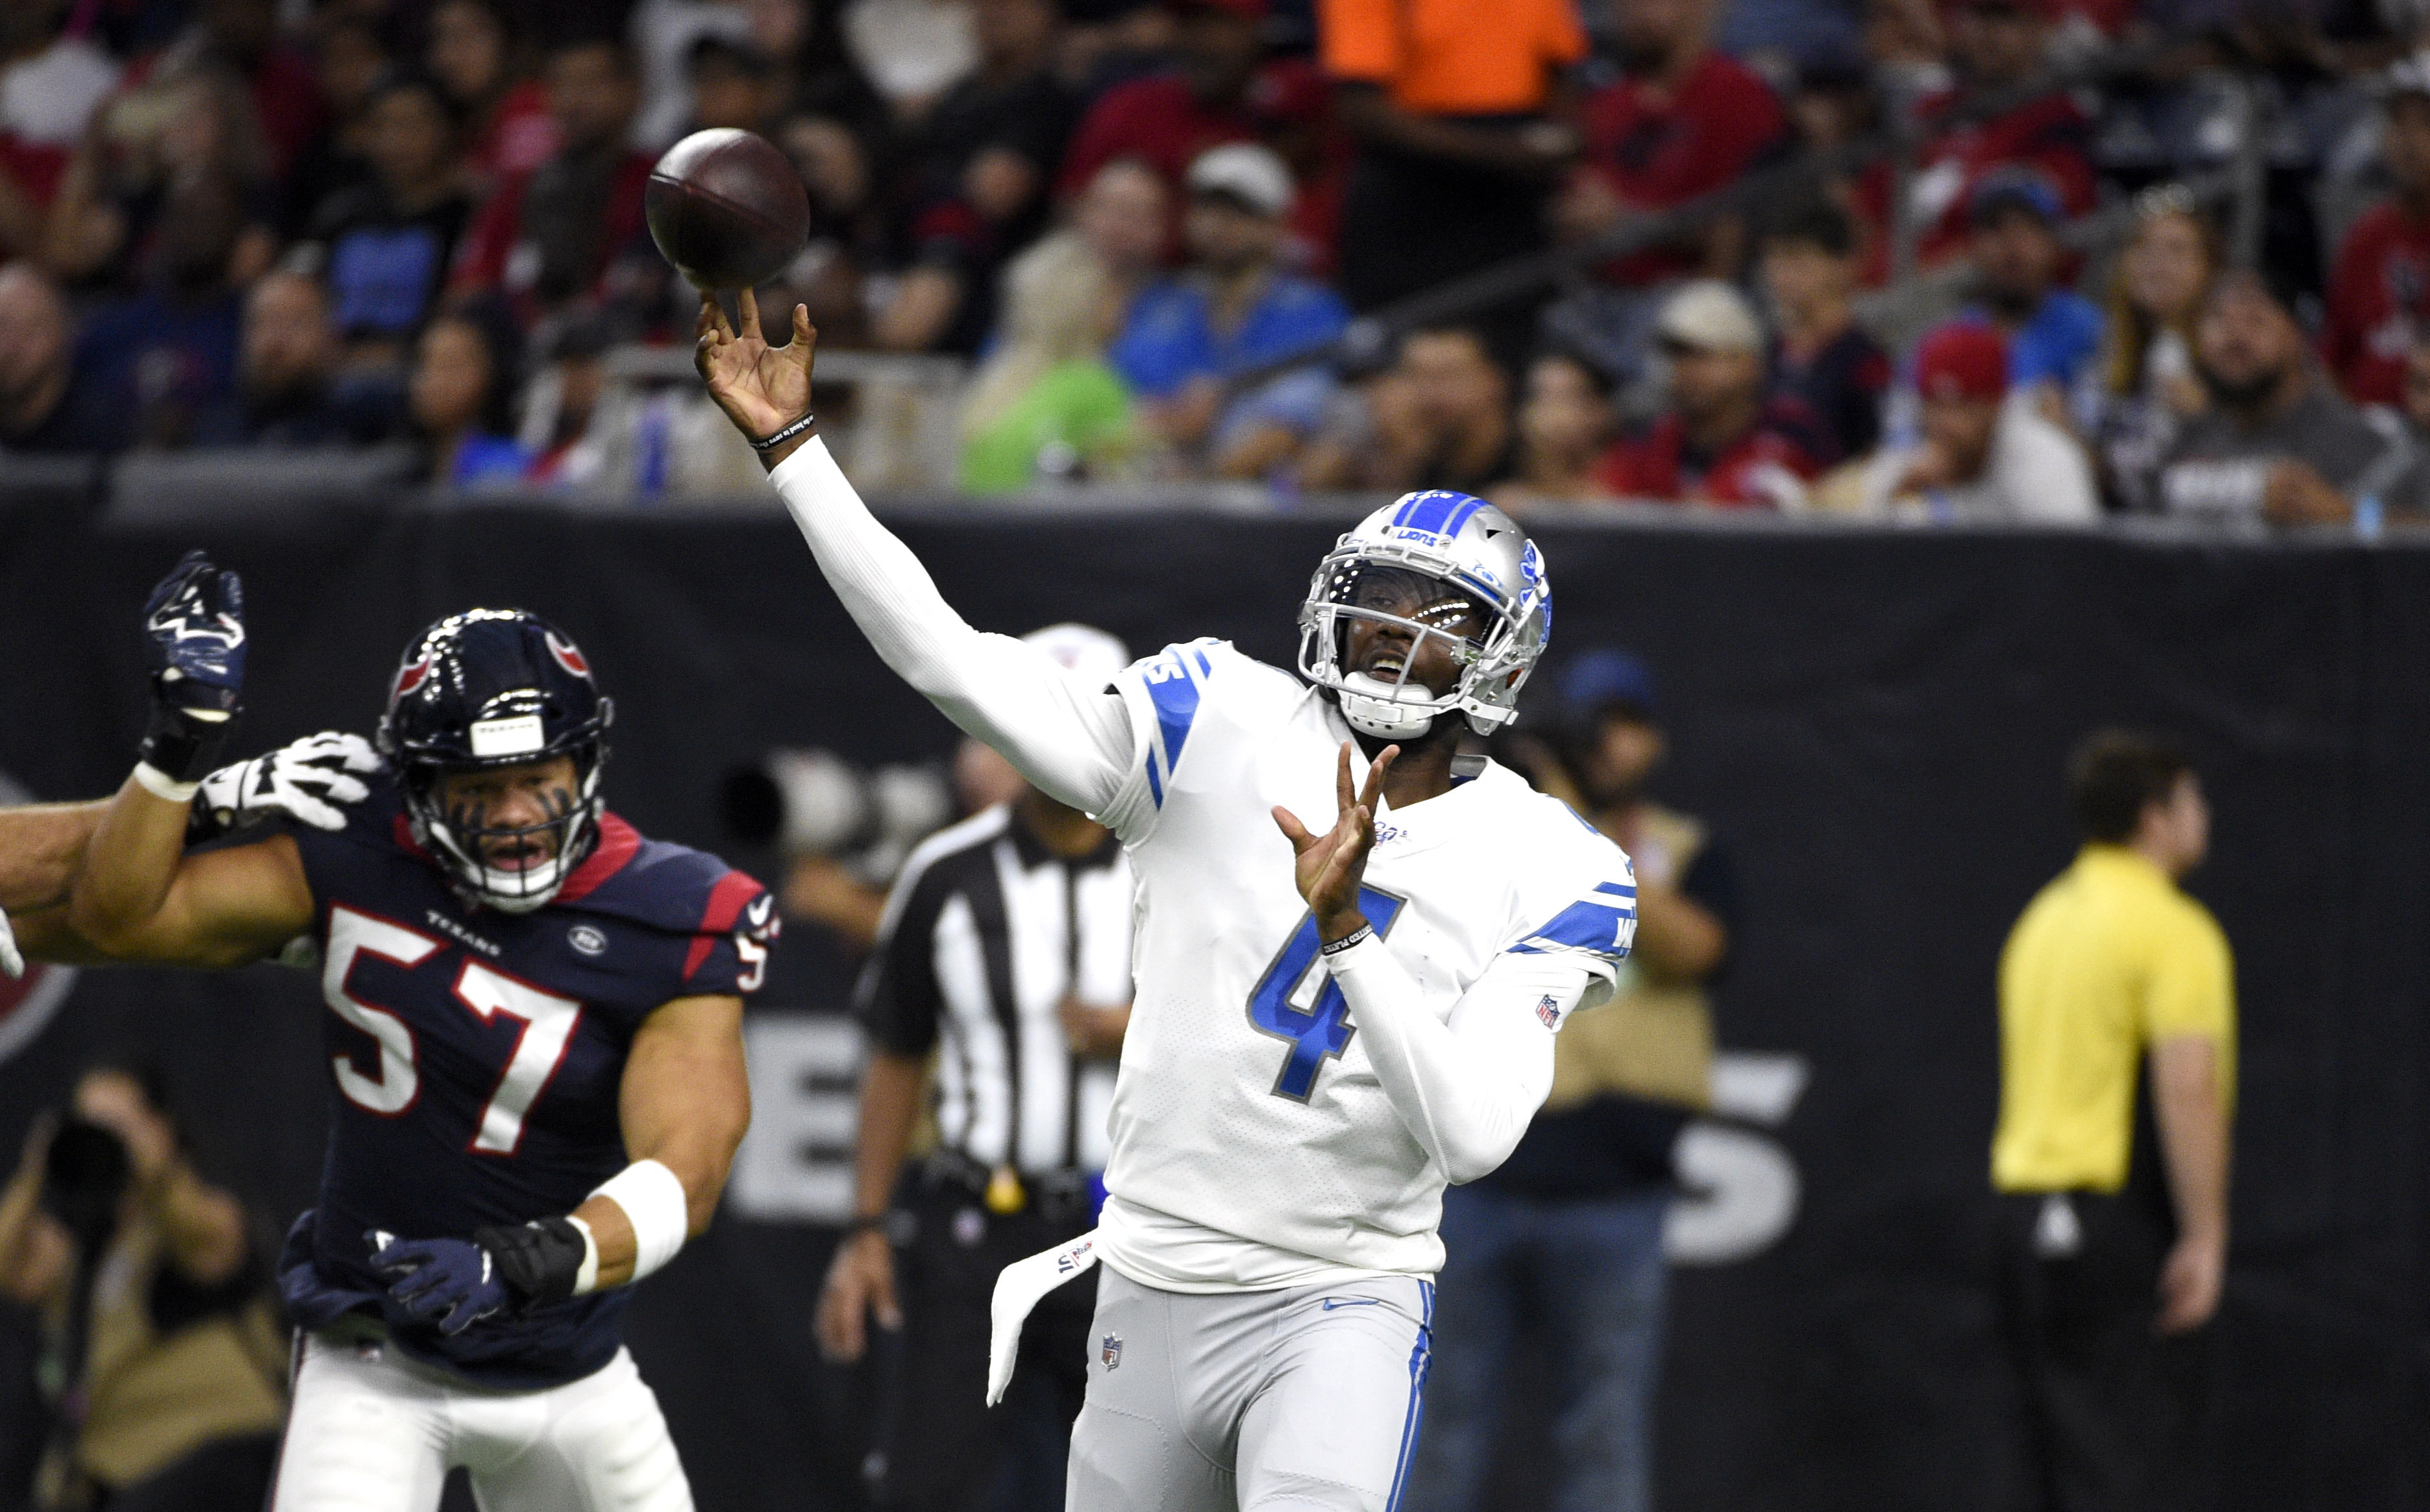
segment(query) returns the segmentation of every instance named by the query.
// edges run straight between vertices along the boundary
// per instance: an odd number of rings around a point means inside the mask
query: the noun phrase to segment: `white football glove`
[[[0,909],[0,972],[12,979],[22,977],[25,966],[24,958],[16,944],[11,927],[5,909]]]
[[[189,843],[220,838],[281,816],[333,832],[346,823],[342,806],[363,801],[370,790],[359,775],[379,771],[383,762],[369,741],[351,734],[326,730],[249,760],[217,770],[204,778],[194,800],[188,833]]]

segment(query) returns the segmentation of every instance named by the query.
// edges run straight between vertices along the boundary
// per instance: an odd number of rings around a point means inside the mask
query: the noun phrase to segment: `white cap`
[[[1123,641],[1103,630],[1074,623],[1063,623],[1041,628],[1023,637],[1024,642],[1043,650],[1050,657],[1081,679],[1094,685],[1109,684],[1133,659]]]
[[[1290,208],[1295,190],[1290,171],[1277,154],[1257,143],[1239,142],[1215,147],[1197,157],[1186,174],[1186,188],[1192,193],[1223,193],[1231,196],[1257,212],[1269,217],[1281,215]]]
[[[1655,329],[1660,338],[1698,351],[1760,353],[1764,344],[1762,329],[1749,302],[1732,286],[1717,279],[1699,279],[1684,284],[1665,302]]]

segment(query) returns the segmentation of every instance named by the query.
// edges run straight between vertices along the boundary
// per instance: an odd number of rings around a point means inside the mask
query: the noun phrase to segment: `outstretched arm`
[[[1090,814],[1102,813],[1119,793],[1134,761],[1134,738],[1123,701],[1080,682],[1044,654],[1012,638],[977,632],[946,604],[916,557],[874,518],[818,438],[806,434],[762,451],[774,483],[828,581],[882,659],[966,732],[996,749],[1048,795]],[[781,433],[808,413],[814,335],[805,307],[794,307],[790,344],[772,348],[762,335],[753,294],[741,295],[741,327],[730,326],[714,297],[704,295],[696,361],[711,394],[741,431],[756,443]]]
[[[680,1233],[647,1236],[659,1242],[678,1243],[704,1231],[717,1208],[731,1162],[750,1121],[750,1097],[741,1034],[742,1000],[731,994],[674,999],[652,1014],[633,1039],[621,1087],[621,1119],[626,1150],[636,1163],[652,1162],[674,1176],[684,1193]],[[573,1215],[590,1226],[598,1249],[597,1287],[612,1287],[635,1279],[641,1249],[636,1227],[647,1227],[653,1215],[639,1218],[605,1188],[585,1201]]]

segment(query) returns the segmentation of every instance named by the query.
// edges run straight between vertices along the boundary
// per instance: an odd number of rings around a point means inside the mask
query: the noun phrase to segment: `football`
[[[805,186],[789,158],[768,140],[743,129],[719,128],[695,132],[674,144],[655,165],[645,190],[645,212],[652,237],[662,255],[695,285],[706,289],[733,290],[754,286],[776,275],[801,252],[807,239],[809,214]]]

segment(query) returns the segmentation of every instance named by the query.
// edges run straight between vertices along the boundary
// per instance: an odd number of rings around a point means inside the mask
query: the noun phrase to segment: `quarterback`
[[[1093,686],[1016,640],[974,631],[945,604],[916,558],[872,517],[807,424],[813,331],[797,307],[789,346],[768,346],[746,291],[737,330],[706,300],[697,359],[710,392],[760,453],[826,579],[888,665],[1045,791],[1109,825],[1128,850],[1138,885],[1137,998],[1112,1104],[1108,1197],[1092,1238],[1008,1269],[997,1298],[1026,1266],[1052,1279],[1104,1262],[1085,1403],[1073,1433],[1068,1504],[1078,1512],[1292,1507],[1387,1510],[1398,1501],[1418,1431],[1442,1188],[1490,1172],[1515,1146],[1552,1084],[1554,1034],[1570,1012],[1606,994],[1633,936],[1635,889],[1627,858],[1571,812],[1498,764],[1456,760],[1461,735],[1502,728],[1547,640],[1552,601],[1540,557],[1509,518],[1465,494],[1415,493],[1364,520],[1319,563],[1301,617],[1300,679],[1213,640],[1173,645]]]
[[[135,773],[97,820],[59,922],[32,913],[24,943],[37,955],[227,967],[275,955],[317,957],[332,1119],[319,1203],[294,1224],[276,1270],[288,1310],[300,1325],[293,1396],[273,1505],[433,1512],[449,1469],[465,1467],[484,1508],[689,1512],[688,1484],[655,1399],[620,1342],[629,1286],[661,1267],[708,1221],[749,1115],[741,1032],[741,996],[759,986],[775,932],[771,896],[711,856],[644,839],[605,806],[599,788],[613,709],[574,642],[521,610],[475,610],[443,619],[415,640],[390,688],[378,755],[276,806],[308,822],[214,851],[185,848],[194,806],[241,698],[245,643],[239,584],[195,553],[158,587],[145,616],[154,711]],[[239,803],[304,771],[290,758],[228,795]]]

